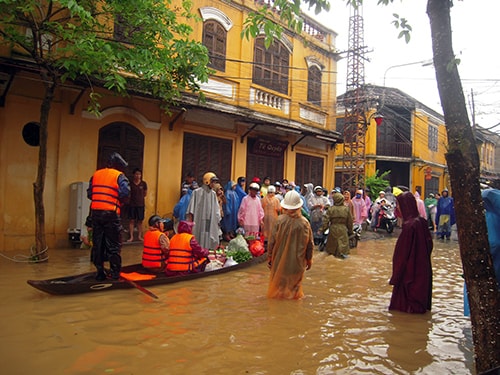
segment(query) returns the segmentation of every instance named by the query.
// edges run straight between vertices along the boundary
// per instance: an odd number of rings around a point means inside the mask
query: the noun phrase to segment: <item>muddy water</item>
[[[136,290],[128,290],[69,296],[52,296],[36,290],[26,284],[26,279],[43,279],[92,270],[87,251],[78,249],[50,250],[50,261],[45,264],[28,264],[0,258],[0,294],[2,302],[0,313],[0,354],[2,374],[341,374],[473,374],[472,347],[469,320],[463,317],[461,270],[457,242],[435,242],[433,257],[434,278],[433,311],[423,315],[392,313],[387,310],[391,292],[388,282],[395,239],[388,238],[381,240],[362,241],[347,260],[341,260],[316,252],[313,265],[304,282],[305,299],[301,301],[278,301],[265,299],[269,271],[264,263],[250,269],[194,281],[150,288],[160,299],[154,300]],[[130,245],[123,248],[124,265],[139,261],[141,248]],[[3,253],[11,258],[16,254]]]

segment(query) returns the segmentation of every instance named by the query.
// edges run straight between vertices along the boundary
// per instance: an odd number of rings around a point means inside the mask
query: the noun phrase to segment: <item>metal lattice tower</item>
[[[367,101],[363,94],[363,87],[365,83],[364,67],[364,63],[366,59],[366,48],[364,44],[364,24],[363,17],[360,13],[361,9],[360,5],[351,7],[352,13],[349,22],[349,32],[347,62],[347,73],[346,92],[344,96],[344,105],[345,109],[344,124],[344,140],[342,166],[342,189],[351,189],[359,187],[364,187],[366,158],[365,155],[366,127],[365,106]]]

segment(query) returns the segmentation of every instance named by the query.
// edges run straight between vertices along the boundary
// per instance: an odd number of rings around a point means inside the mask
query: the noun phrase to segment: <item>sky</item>
[[[394,0],[394,4],[387,6],[377,6],[377,0],[365,0],[361,12],[364,22],[364,41],[368,51],[366,57],[370,60],[365,62],[365,83],[383,86],[385,81],[385,86],[397,88],[429,107],[442,114],[435,78],[435,73],[432,65],[423,66],[420,62],[432,60],[432,51],[429,20],[426,11],[427,0]],[[500,55],[497,24],[500,11],[500,0],[455,0],[451,12],[453,36],[453,51],[460,60],[459,70],[470,120],[474,112],[476,124],[500,133],[500,126],[493,127],[500,123]],[[331,10],[313,17],[326,27],[338,33],[335,47],[340,51],[347,51],[348,47],[349,18],[352,10],[341,0],[330,0]],[[392,24],[394,12],[407,19],[413,29],[409,44],[398,38],[399,31]],[[337,95],[344,93],[346,88],[347,58],[338,62]],[[410,64],[406,66],[396,65]]]

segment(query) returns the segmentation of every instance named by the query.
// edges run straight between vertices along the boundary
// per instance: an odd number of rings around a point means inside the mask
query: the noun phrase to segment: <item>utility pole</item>
[[[475,108],[474,95],[473,89],[471,89],[471,108],[472,126],[474,132],[476,128],[475,112]]]
[[[359,187],[364,187],[365,177],[365,168],[366,158],[365,154],[366,144],[366,115],[365,111],[367,99],[363,89],[365,84],[364,65],[366,58],[366,47],[364,44],[364,23],[363,16],[359,13],[362,9],[360,4],[353,4],[351,8],[352,14],[349,20],[349,29],[347,63],[347,73],[346,92],[344,96],[344,106],[345,110],[344,119],[344,138],[342,168],[342,189],[351,189]]]

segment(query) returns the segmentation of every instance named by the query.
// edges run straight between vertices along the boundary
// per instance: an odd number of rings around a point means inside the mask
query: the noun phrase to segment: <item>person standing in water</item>
[[[303,298],[304,294],[302,284],[305,271],[310,269],[312,265],[313,249],[313,236],[311,226],[307,219],[302,216],[301,209],[303,203],[298,192],[293,190],[286,193],[285,197],[281,203],[284,213],[278,217],[268,242],[268,265],[270,269],[270,278],[268,288],[267,297],[277,299],[298,299]]]

